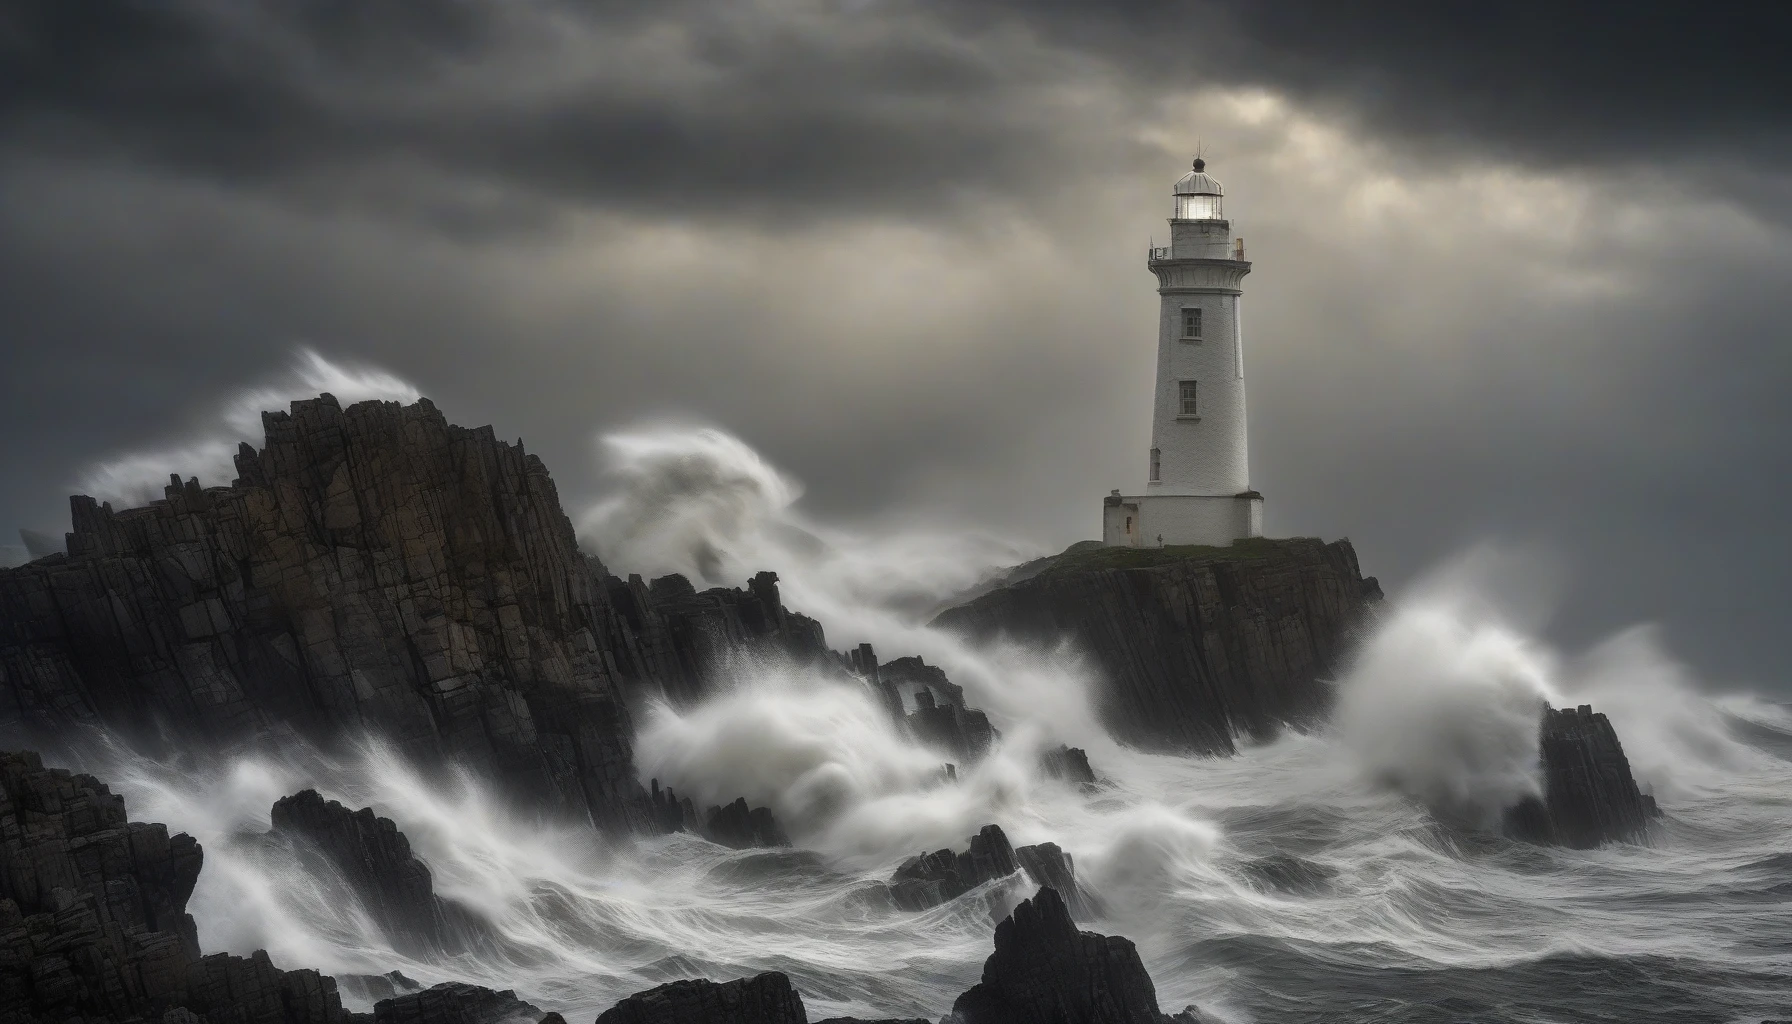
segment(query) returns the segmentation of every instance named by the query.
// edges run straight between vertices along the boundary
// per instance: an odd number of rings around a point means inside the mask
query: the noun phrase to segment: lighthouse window
[[[1156,448],[1150,449],[1150,467],[1149,478],[1151,482],[1159,482],[1161,478],[1161,451]]]
[[[1180,382],[1180,416],[1194,416],[1198,414],[1197,395],[1197,381],[1187,380]]]
[[[1197,339],[1201,337],[1202,311],[1199,307],[1182,308],[1182,338]]]

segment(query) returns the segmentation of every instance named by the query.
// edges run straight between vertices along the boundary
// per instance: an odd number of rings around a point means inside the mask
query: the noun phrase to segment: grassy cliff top
[[[1227,546],[1181,545],[1147,548],[1112,547],[1091,541],[1079,542],[1060,554],[1051,558],[1046,566],[1033,575],[1046,577],[1106,569],[1125,569],[1146,568],[1188,560],[1221,561],[1247,560],[1271,557],[1284,550],[1290,542],[1309,540],[1309,538],[1248,538],[1238,540]]]

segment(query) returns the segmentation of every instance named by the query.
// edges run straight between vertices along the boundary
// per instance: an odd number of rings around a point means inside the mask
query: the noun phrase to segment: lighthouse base
[[[1262,536],[1262,495],[1252,490],[1235,495],[1165,495],[1123,496],[1116,490],[1104,499],[1102,540],[1106,546],[1141,547],[1161,547],[1185,545],[1225,546],[1238,539]]]

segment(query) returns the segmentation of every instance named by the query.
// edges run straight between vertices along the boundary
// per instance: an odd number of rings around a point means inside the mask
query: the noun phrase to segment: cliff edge
[[[1091,658],[1101,677],[1097,703],[1111,732],[1124,742],[1154,750],[1230,753],[1235,733],[1269,735],[1285,723],[1305,724],[1322,718],[1331,700],[1324,678],[1339,664],[1352,637],[1382,593],[1374,577],[1363,577],[1350,541],[1252,539],[1224,548],[1127,549],[1077,546],[1020,578],[937,615],[933,625],[980,639],[1004,636],[1032,644],[1068,639]]]

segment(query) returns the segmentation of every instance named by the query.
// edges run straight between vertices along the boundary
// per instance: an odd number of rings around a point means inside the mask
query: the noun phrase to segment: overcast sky
[[[0,27],[0,527],[66,530],[66,495],[96,462],[193,437],[242,391],[288,375],[298,346],[410,380],[460,424],[490,424],[544,456],[573,507],[597,493],[596,433],[672,412],[724,425],[804,483],[810,511],[840,521],[922,516],[962,520],[1052,547],[1098,533],[1100,495],[1144,481],[1157,301],[1144,249],[1165,234],[1170,190],[1199,140],[1254,264],[1244,300],[1254,482],[1270,534],[1353,538],[1367,570],[1394,586],[1478,539],[1537,544],[1564,561],[1568,586],[1554,632],[1572,647],[1634,622],[1662,622],[1670,645],[1713,683],[1791,689],[1792,544],[1784,532],[1792,477],[1792,296],[1792,8],[1777,4],[1397,4],[894,0],[137,0],[6,0]]]

